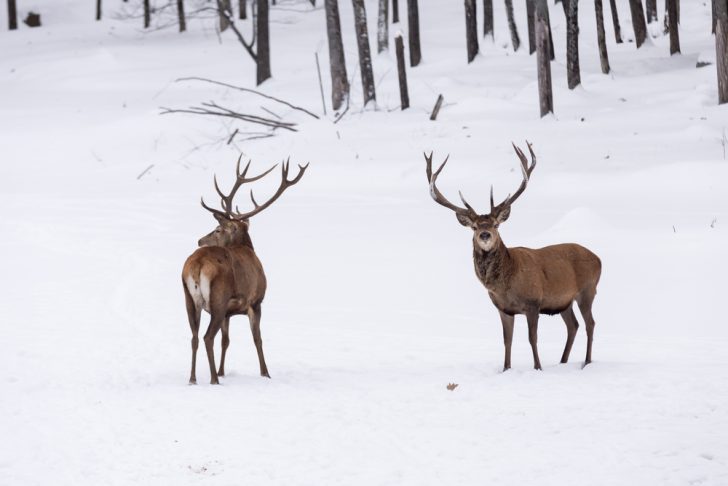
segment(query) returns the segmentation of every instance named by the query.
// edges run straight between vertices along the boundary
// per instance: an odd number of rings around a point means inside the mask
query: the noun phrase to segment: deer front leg
[[[500,311],[499,311],[503,329],[503,335],[505,351],[505,354],[503,372],[511,368],[511,349],[514,327],[514,316],[510,316]]]
[[[219,384],[219,382],[216,370],[214,356],[214,339],[224,320],[224,316],[222,316],[218,313],[214,312],[212,314],[210,323],[204,337],[204,341],[208,359],[210,369],[211,379],[210,384]]]
[[[217,375],[220,377],[225,375],[224,367],[225,365],[226,352],[228,348],[230,342],[229,335],[229,317],[226,317],[223,323],[221,328],[222,332],[221,355],[221,359]]]
[[[260,328],[261,312],[261,306],[259,304],[248,308],[248,314],[251,330],[259,359],[260,373],[261,376],[270,378],[266,363],[264,358]]]
[[[537,334],[538,322],[539,316],[538,311],[529,311],[527,315],[528,326],[529,334],[529,341],[532,349],[534,362],[534,369],[541,370],[541,366],[540,361],[538,354],[537,341]]]

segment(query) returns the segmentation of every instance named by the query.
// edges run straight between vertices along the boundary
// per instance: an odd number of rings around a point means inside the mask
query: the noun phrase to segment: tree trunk
[[[268,0],[256,0],[257,11],[256,20],[257,29],[256,27],[257,57],[256,84],[259,85],[271,77],[270,56],[269,31],[269,7]]]
[[[555,58],[553,40],[550,22],[550,15],[548,7],[548,4],[546,4],[545,14],[548,30],[550,59],[552,62]]]
[[[388,14],[389,0],[379,0],[378,21],[378,53],[388,49]]]
[[[598,44],[602,73],[607,75],[610,71],[605,35],[602,0],[595,0],[595,6],[597,29]]]
[[[338,0],[325,0],[325,5],[330,66],[332,85],[332,106],[334,111],[340,109],[349,92],[349,87],[347,75],[338,8]]]
[[[96,3],[96,21],[100,21],[102,17],[102,0],[97,0]]]
[[[376,97],[375,90],[367,26],[366,10],[364,0],[352,0],[354,14],[355,28],[357,36],[357,40],[361,75],[364,100],[364,105],[373,100],[376,101]]]
[[[716,32],[717,17],[716,10],[717,7],[716,2],[718,0],[711,0],[712,12],[712,31],[711,29],[712,34],[715,34]]]
[[[17,15],[16,0],[8,0],[8,18],[9,30],[17,30]]]
[[[573,89],[580,84],[580,69],[579,64],[578,41],[579,30],[578,23],[578,0],[569,0],[568,5],[567,28],[567,80],[569,89]]]
[[[479,49],[478,42],[477,23],[476,0],[464,0],[465,10],[466,33],[467,55],[468,63],[472,62],[477,54]]]
[[[220,32],[224,32],[229,26],[229,14],[231,17],[231,0],[219,0],[219,7],[225,11],[219,11],[219,28]]]
[[[719,104],[728,103],[728,0],[716,0],[716,61],[718,80]]]
[[[655,22],[658,20],[657,11],[657,0],[646,0],[646,11],[647,23]]]
[[[419,21],[418,0],[407,0],[408,14],[408,25],[409,39],[410,61],[410,65],[413,67],[417,66],[421,61],[420,35],[419,28]]]
[[[619,22],[618,13],[616,5],[615,0],[610,0],[610,5],[611,13],[615,35],[615,39],[618,44],[622,43],[623,41],[621,37],[621,30]]]
[[[247,0],[239,0],[239,19],[243,20],[247,19]]]
[[[144,10],[144,28],[149,28],[151,20],[151,13],[150,0],[144,0],[143,4]]]
[[[484,37],[490,35],[493,41],[494,39],[493,16],[493,0],[483,0],[483,33]]]
[[[186,29],[186,22],[184,8],[184,0],[177,0],[178,19],[179,27],[179,32],[184,32]]]
[[[514,51],[517,51],[520,46],[520,39],[518,33],[517,28],[514,17],[513,6],[512,0],[505,0],[506,11],[511,38]]]
[[[641,0],[629,0],[633,29],[634,29],[636,46],[640,48],[645,41],[647,36],[647,31],[644,11],[642,5]]]
[[[534,4],[535,0],[526,0],[527,20],[528,33],[529,47],[529,54],[533,54],[536,49],[535,39],[534,24],[534,10],[535,6]]]
[[[392,23],[398,23],[399,21],[399,13],[398,0],[392,0]]]
[[[679,18],[677,8],[677,0],[667,0],[667,11],[666,15],[668,18],[669,33],[670,41],[670,54],[680,53],[679,34],[678,20]]]
[[[401,110],[406,110],[409,106],[409,100],[406,74],[406,70],[404,50],[403,40],[401,34],[398,34],[395,38],[395,45],[397,62],[399,83],[401,106]]]
[[[551,80],[550,57],[550,30],[548,22],[548,8],[546,0],[535,0],[535,12],[534,31],[536,44],[537,58],[537,71],[539,96],[540,116],[543,117],[549,113],[553,113],[553,100]]]

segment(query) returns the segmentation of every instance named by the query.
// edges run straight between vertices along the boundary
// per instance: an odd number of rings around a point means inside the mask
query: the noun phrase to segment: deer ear
[[[456,215],[458,222],[462,225],[467,227],[471,227],[472,226],[474,222],[469,215],[466,214],[456,213]]]
[[[510,206],[507,206],[501,210],[496,214],[496,218],[495,218],[498,224],[505,222],[509,217],[510,215]]]
[[[216,220],[222,226],[226,224],[229,220],[223,216],[219,214],[215,213],[213,213],[213,215]]]

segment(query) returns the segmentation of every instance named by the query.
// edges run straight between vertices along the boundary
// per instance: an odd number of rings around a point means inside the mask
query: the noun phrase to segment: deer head
[[[536,158],[530,143],[526,142],[532,159],[530,166],[522,150],[513,144],[514,149],[520,160],[523,180],[519,188],[513,195],[509,195],[504,201],[497,205],[494,204],[493,189],[491,184],[490,197],[490,212],[486,214],[478,214],[459,191],[459,195],[464,207],[460,207],[448,201],[439,190],[436,185],[437,178],[447,163],[448,157],[433,174],[432,167],[432,152],[429,156],[425,155],[427,166],[426,171],[429,184],[431,197],[439,204],[455,212],[457,220],[464,226],[469,227],[473,230],[473,244],[486,253],[499,245],[500,239],[498,231],[499,225],[507,220],[510,214],[512,204],[525,190],[531,174],[536,165]]]
[[[201,198],[201,205],[207,210],[211,212],[219,224],[213,231],[201,238],[198,242],[198,246],[227,246],[244,245],[253,247],[248,232],[251,217],[261,212],[268,207],[288,188],[296,184],[302,177],[309,164],[303,166],[299,165],[299,171],[295,178],[288,180],[289,164],[290,158],[282,164],[281,182],[278,189],[271,198],[262,204],[258,204],[251,189],[250,197],[254,207],[250,212],[242,213],[233,204],[233,200],[237,192],[242,185],[259,180],[274,170],[277,164],[261,174],[251,177],[246,177],[251,163],[250,160],[244,170],[240,171],[241,156],[238,160],[236,168],[236,180],[231,190],[227,195],[222,192],[214,176],[214,187],[221,199],[221,210],[210,208]]]

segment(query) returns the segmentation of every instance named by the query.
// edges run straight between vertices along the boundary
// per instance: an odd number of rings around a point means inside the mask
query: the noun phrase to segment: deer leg
[[[270,377],[264,357],[263,351],[261,334],[260,330],[261,310],[260,303],[254,306],[251,306],[248,310],[248,315],[251,329],[258,356],[260,368],[260,376],[271,378]]]
[[[561,363],[567,363],[579,325],[571,306],[569,308],[562,312],[561,315],[567,327],[567,339],[564,351],[561,359]]]
[[[221,356],[221,358],[218,373],[216,374],[220,377],[225,375],[224,369],[226,353],[228,347],[230,342],[229,335],[229,317],[226,317],[222,324],[221,330],[222,330]]]
[[[204,337],[204,341],[209,364],[211,376],[210,384],[219,384],[219,382],[215,366],[214,353],[214,339],[224,320],[220,313],[213,311],[211,314],[211,320]]]
[[[587,334],[587,346],[586,357],[584,365],[585,366],[591,363],[593,337],[595,324],[592,313],[592,305],[595,295],[595,290],[593,290],[581,296],[577,301],[579,308],[584,320]]]
[[[185,295],[186,307],[189,322],[192,334],[191,345],[192,350],[191,369],[189,384],[196,384],[196,358],[199,341],[198,337],[201,314],[201,310],[196,307],[192,298],[185,284],[183,282],[183,287]]]
[[[527,314],[528,327],[529,335],[529,341],[532,349],[534,362],[534,369],[541,370],[541,366],[540,361],[538,354],[537,341],[537,332],[539,315],[537,311],[532,311]]]
[[[514,324],[514,316],[510,316],[500,311],[499,311],[502,323],[505,354],[503,372],[511,368],[511,348],[513,336]]]

